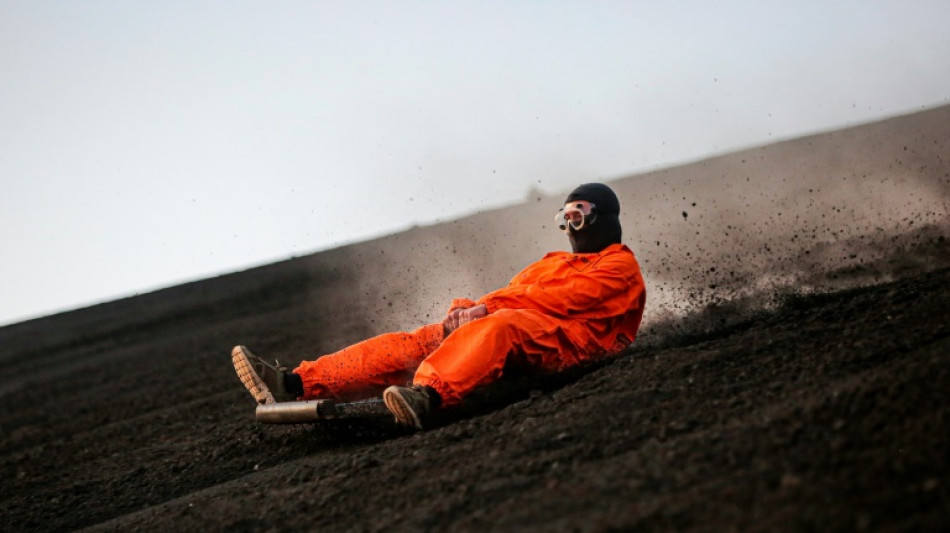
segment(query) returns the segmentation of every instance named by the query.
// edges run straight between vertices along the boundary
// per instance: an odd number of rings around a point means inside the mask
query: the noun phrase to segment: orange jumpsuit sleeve
[[[624,314],[640,305],[642,295],[645,290],[639,268],[632,253],[619,251],[602,256],[593,266],[583,271],[564,266],[565,259],[559,256],[541,261],[549,264],[534,265],[524,271],[526,275],[518,275],[509,286],[483,296],[478,303],[484,303],[490,313],[500,309],[534,309],[550,315],[566,318],[605,318]]]
[[[467,309],[476,306],[476,302],[470,299],[466,298],[457,298],[452,300],[451,304],[448,310],[449,313],[457,309]]]

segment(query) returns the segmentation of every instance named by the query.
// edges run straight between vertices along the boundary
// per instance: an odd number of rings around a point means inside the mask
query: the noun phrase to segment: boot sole
[[[235,370],[239,378],[248,391],[259,404],[272,404],[277,402],[270,390],[254,369],[249,358],[254,355],[244,346],[235,346],[232,351],[232,361]]]
[[[421,422],[418,416],[410,407],[408,403],[401,395],[398,387],[392,386],[384,390],[383,397],[384,402],[389,411],[395,416],[396,422],[402,425],[413,427],[417,429],[423,429]]]

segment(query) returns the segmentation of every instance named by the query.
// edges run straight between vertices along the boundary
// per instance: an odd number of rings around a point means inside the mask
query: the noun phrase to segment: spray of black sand
[[[745,317],[756,310],[775,304],[788,294],[832,290],[886,281],[908,269],[926,269],[946,264],[945,241],[950,234],[950,110],[949,106],[880,122],[755,148],[669,169],[607,181],[621,197],[624,241],[637,254],[648,286],[648,302],[643,331],[647,338],[654,325],[675,323],[684,317],[706,312],[710,321],[690,321],[708,328]],[[429,227],[419,228],[350,248],[367,322],[364,333],[411,329],[441,319],[453,297],[477,297],[504,284],[523,267],[549,251],[570,249],[565,235],[553,228],[552,217],[567,191],[546,195],[533,190],[524,203]]]

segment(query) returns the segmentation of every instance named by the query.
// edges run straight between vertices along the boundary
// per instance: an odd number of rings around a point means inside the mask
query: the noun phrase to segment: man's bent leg
[[[443,327],[440,323],[427,325],[412,332],[388,333],[358,343],[332,354],[325,355],[313,361],[304,361],[293,372],[302,378],[305,399],[320,398],[332,398],[342,400],[357,400],[379,395],[387,386],[408,381],[419,364],[426,356],[438,347],[443,338]]]
[[[509,355],[515,353],[525,355],[525,361],[530,365],[546,371],[569,367],[578,362],[578,357],[574,346],[565,334],[557,320],[532,310],[500,310],[488,316],[464,325],[447,337],[438,348],[422,361],[413,379],[413,384],[431,387],[438,393],[445,405],[456,404],[467,394],[477,387],[489,384],[500,377]]]

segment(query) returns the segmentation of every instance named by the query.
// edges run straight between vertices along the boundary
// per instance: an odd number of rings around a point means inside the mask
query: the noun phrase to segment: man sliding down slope
[[[620,352],[633,342],[641,322],[645,300],[645,285],[633,252],[621,243],[620,206],[615,193],[605,184],[583,184],[570,193],[555,219],[560,229],[566,232],[574,252],[551,252],[516,275],[507,286],[474,300],[454,299],[443,322],[426,325],[414,331],[383,334],[313,360],[301,362],[291,373],[254,355],[243,345],[232,350],[232,361],[240,379],[259,403],[312,399],[357,400],[382,394],[386,405],[400,424],[421,429],[428,414],[437,408],[455,405],[473,390],[499,379],[507,362],[539,372],[557,372]],[[410,377],[412,386],[402,386]]]

